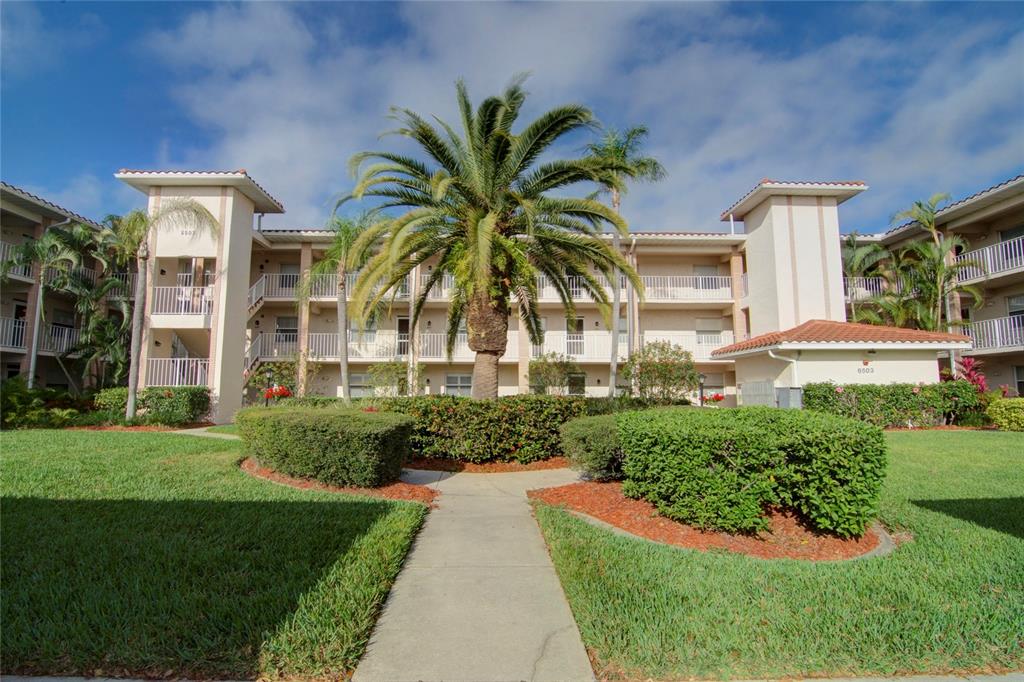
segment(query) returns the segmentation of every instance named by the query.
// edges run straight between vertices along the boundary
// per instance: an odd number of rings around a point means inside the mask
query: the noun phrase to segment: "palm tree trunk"
[[[617,389],[617,372],[619,337],[620,303],[620,276],[616,271],[612,278],[612,303],[610,357],[609,387],[609,398],[615,398]],[[614,187],[611,191],[611,201],[613,210],[618,214],[620,203],[620,194]],[[618,230],[613,230],[613,248],[617,254],[621,252],[620,236]]]
[[[347,283],[347,273],[344,263],[339,263],[338,272],[337,306],[338,310],[338,333],[340,372],[340,378],[342,390],[342,399],[347,404],[351,401],[351,396],[349,382],[348,343]]]
[[[30,352],[29,365],[28,388],[31,389],[35,387],[35,382],[42,317],[44,301],[44,283],[45,269],[40,267],[40,277],[37,286],[36,305],[34,313],[32,342]]]
[[[507,304],[501,300],[492,300],[487,291],[477,291],[470,299],[466,316],[469,348],[476,353],[474,363],[472,383],[472,398],[493,398],[498,396],[498,361],[505,352],[507,344],[508,322],[508,314]]]
[[[135,290],[135,298],[132,317],[132,330],[130,356],[127,403],[125,416],[127,420],[135,419],[141,357],[144,312],[146,293],[146,284],[148,265],[148,249],[145,242],[140,247],[137,262],[137,278]]]

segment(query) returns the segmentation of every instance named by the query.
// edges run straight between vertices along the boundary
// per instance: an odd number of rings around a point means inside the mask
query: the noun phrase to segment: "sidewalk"
[[[431,512],[391,592],[354,677],[355,682],[502,682],[520,680],[569,682],[594,679],[591,667],[566,599],[525,496],[525,490],[566,484],[576,479],[576,473],[565,470],[496,474],[449,474],[438,472],[409,471],[402,480],[430,485],[442,491],[438,509]]]

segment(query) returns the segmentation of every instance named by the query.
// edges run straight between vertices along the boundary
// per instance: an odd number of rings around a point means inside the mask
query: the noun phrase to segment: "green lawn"
[[[65,673],[230,678],[289,675],[339,676],[355,667],[381,605],[426,511],[422,505],[295,490],[248,477],[237,469],[238,443],[170,434],[67,431],[23,431],[0,434],[2,596],[0,650],[3,672]]]
[[[231,434],[237,434],[237,426],[234,424],[224,424],[212,426],[207,429],[209,432]]]
[[[910,531],[915,539],[887,557],[835,564],[758,560],[732,554],[688,551],[612,535],[553,507],[538,506],[537,515],[585,642],[606,669],[637,677],[672,678],[755,678],[812,675],[890,675],[900,673],[1024,669],[1024,435],[992,432],[940,432],[890,433],[891,461],[880,514],[889,529]]]

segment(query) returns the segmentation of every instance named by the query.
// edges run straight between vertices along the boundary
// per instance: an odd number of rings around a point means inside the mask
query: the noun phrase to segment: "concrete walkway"
[[[240,440],[240,437],[235,434],[214,432],[209,430],[210,427],[195,427],[197,428],[180,429],[169,432],[171,433],[185,435],[232,440]]]
[[[804,680],[811,682],[1024,682],[1024,673],[1010,673],[1008,674],[959,676],[949,675],[925,676],[913,676],[886,678],[785,678],[785,682],[800,682]],[[2,682],[151,682],[147,680],[126,678],[116,678],[54,677],[44,676],[36,677],[3,675]],[[744,681],[734,680],[731,682],[772,682],[769,680],[750,680]]]
[[[567,484],[578,477],[568,469],[502,474],[450,474],[438,472],[406,471],[402,480],[430,485],[441,491],[438,508],[429,515],[390,594],[354,678],[355,682],[508,682],[522,680],[570,682],[594,679],[591,667],[574,620],[525,495],[526,490]]]

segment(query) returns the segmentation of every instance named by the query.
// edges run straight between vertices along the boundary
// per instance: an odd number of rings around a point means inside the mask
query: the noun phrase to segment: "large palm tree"
[[[620,212],[621,197],[627,190],[626,180],[657,181],[665,178],[666,170],[657,159],[642,154],[643,143],[649,131],[646,126],[634,126],[623,131],[613,128],[606,128],[598,141],[588,144],[586,149],[589,156],[609,161],[627,170],[611,171],[600,182],[610,195],[611,206],[616,213]],[[618,350],[621,286],[620,277],[613,277],[611,284],[612,289],[611,348],[609,386],[609,397],[615,397],[617,389]],[[617,252],[621,252],[620,235],[618,231],[612,230],[612,247]]]
[[[134,419],[136,411],[146,291],[146,284],[149,255],[148,241],[151,233],[162,228],[184,225],[194,228],[195,237],[208,233],[219,235],[220,227],[215,217],[201,204],[195,200],[181,198],[165,201],[159,209],[150,214],[137,208],[124,216],[107,216],[102,236],[118,263],[125,266],[135,258],[137,275],[132,316],[131,341],[126,419]]]
[[[360,241],[359,237],[369,230],[370,224],[364,216],[357,219],[333,216],[327,226],[332,233],[331,241],[320,260],[312,266],[308,277],[303,279],[298,290],[299,305],[305,305],[311,295],[317,279],[323,276],[335,275],[337,279],[337,320],[342,398],[347,403],[351,398],[349,382],[348,349],[348,332],[349,326],[347,276],[359,270],[367,261],[375,244]]]
[[[543,331],[538,309],[537,275],[545,274],[564,304],[567,318],[576,314],[570,290],[571,277],[598,303],[607,323],[611,317],[607,293],[590,266],[610,280],[624,274],[642,290],[636,271],[601,237],[605,224],[624,235],[629,230],[623,218],[595,199],[565,196],[568,187],[581,182],[600,182],[611,173],[631,170],[626,164],[596,157],[538,160],[558,139],[593,124],[593,113],[581,105],[559,106],[514,132],[526,95],[520,78],[513,81],[500,96],[486,97],[474,111],[464,83],[456,85],[461,131],[438,118],[435,125],[409,109],[392,109],[401,126],[395,133],[414,140],[428,160],[387,152],[361,152],[351,162],[358,179],[351,198],[376,197],[383,202],[370,213],[378,220],[360,239],[364,244],[383,235],[383,248],[364,267],[353,293],[354,307],[363,315],[397,286],[421,263],[433,258],[437,261],[413,306],[414,325],[433,285],[449,274],[453,278],[447,324],[447,347],[451,354],[461,322],[465,320],[470,350],[475,351],[472,396],[484,398],[497,396],[498,361],[505,351],[513,295],[517,298],[521,326],[534,344],[542,343]]]
[[[937,249],[941,248],[943,237],[936,224],[937,214],[945,204],[951,200],[951,196],[947,193],[935,193],[927,201],[917,200],[910,207],[894,214],[891,220],[893,224],[903,221],[911,221],[926,231],[930,235],[932,242]],[[944,306],[947,320],[951,319],[949,297],[939,302],[939,305]],[[942,281],[938,279],[934,283],[934,290],[942,289]],[[955,253],[951,250],[946,253],[951,263],[954,259]],[[941,277],[940,272],[936,271],[934,276]],[[942,314],[941,309],[936,317],[941,318]]]
[[[873,276],[880,273],[882,264],[890,255],[888,251],[876,242],[858,243],[858,234],[854,232],[847,235],[842,244],[841,249],[844,276],[853,279],[859,279]],[[856,295],[849,296],[850,320],[857,320]]]
[[[83,383],[92,375],[96,388],[102,388],[110,381],[115,383],[121,380],[127,367],[128,332],[131,317],[130,306],[126,295],[114,296],[127,293],[124,284],[118,279],[104,278],[96,282],[73,273],[63,288],[72,296],[76,316],[80,321],[80,331],[78,341],[65,355],[78,358],[81,365],[81,378]],[[112,307],[118,314],[113,317],[108,314]]]
[[[48,228],[38,239],[30,240],[16,247],[10,259],[2,264],[0,274],[5,281],[10,269],[19,266],[38,266],[39,280],[36,287],[36,296],[31,347],[29,349],[29,367],[27,383],[29,388],[35,387],[35,380],[41,331],[44,314],[45,292],[52,288],[59,288],[63,280],[71,270],[80,266],[84,256],[76,245],[76,238],[73,227],[55,227]]]

